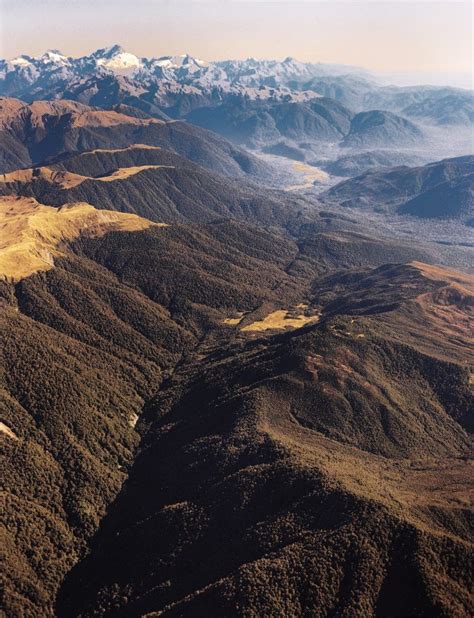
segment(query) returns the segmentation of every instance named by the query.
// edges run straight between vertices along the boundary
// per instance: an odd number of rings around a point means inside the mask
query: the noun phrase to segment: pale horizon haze
[[[443,84],[472,88],[473,82],[473,11],[471,2],[445,1],[331,1],[280,1],[260,0],[249,2],[242,0],[203,1],[199,0],[103,0],[0,0],[0,57],[11,58],[21,54],[40,55],[47,49],[60,49],[65,55],[78,56],[90,53],[98,48],[117,43],[138,56],[154,56],[185,53],[207,60],[235,59],[252,57],[282,59],[290,55],[302,61],[357,65],[382,75],[390,82],[404,84],[422,83]]]

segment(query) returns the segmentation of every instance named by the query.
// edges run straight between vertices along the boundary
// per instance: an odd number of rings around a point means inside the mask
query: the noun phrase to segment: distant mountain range
[[[188,54],[147,58],[135,56],[116,44],[79,58],[68,57],[55,50],[50,50],[37,57],[22,55],[10,60],[0,60],[0,96],[19,99],[27,104],[63,100],[120,113],[134,119],[129,124],[147,126],[153,120],[180,120],[220,134],[236,146],[320,166],[335,175],[353,175],[378,166],[411,165],[469,153],[472,149],[466,129],[472,130],[474,120],[474,99],[471,91],[446,87],[419,86],[407,88],[383,85],[369,72],[350,66],[300,62],[290,57],[282,61],[249,59],[206,62]],[[10,170],[47,159],[48,140],[39,140],[32,158],[31,135],[20,146],[16,138],[1,136],[7,140],[2,167]],[[156,134],[165,132],[190,136],[192,128],[172,128],[169,123],[165,129],[146,130],[147,139],[121,140],[158,145]],[[256,169],[264,165],[243,151],[231,155],[242,168],[250,166]],[[97,141],[97,131],[81,129],[81,140],[87,132],[85,147],[104,147],[102,137]],[[235,166],[222,163],[225,169],[216,169],[214,160],[211,169],[228,173],[233,166],[235,175],[242,173]],[[197,146],[196,151],[203,164],[204,150]],[[196,160],[186,139],[187,156]],[[214,145],[209,148],[209,158],[215,154]],[[54,140],[64,130],[58,126]],[[64,151],[75,148],[65,144]],[[209,143],[218,138],[207,136]]]
[[[197,108],[222,104],[231,96],[253,101],[260,100],[279,102],[302,102],[322,96],[334,99],[354,112],[381,109],[397,112],[435,124],[464,124],[474,122],[474,106],[472,93],[462,89],[425,86],[407,88],[382,86],[370,73],[361,69],[347,66],[301,62],[289,57],[282,61],[249,59],[245,60],[206,62],[188,55],[142,58],[126,51],[117,44],[78,58],[65,56],[56,50],[50,50],[38,57],[22,55],[10,60],[0,60],[0,95],[17,97],[29,102],[39,99],[66,98],[88,104],[108,107],[121,103],[134,106],[155,116],[167,115],[174,118],[182,117]]]
[[[335,176],[348,177],[356,176],[370,169],[380,167],[391,167],[399,165],[415,165],[420,163],[420,155],[416,151],[412,152],[408,152],[405,150],[398,151],[394,149],[389,150],[381,148],[373,150],[370,149],[359,152],[353,152],[352,150],[335,160],[329,161],[315,161],[314,164],[320,166],[329,173]]]

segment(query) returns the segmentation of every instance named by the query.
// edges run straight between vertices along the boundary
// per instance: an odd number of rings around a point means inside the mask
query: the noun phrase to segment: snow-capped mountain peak
[[[92,56],[96,62],[96,66],[118,74],[129,75],[141,67],[142,63],[141,59],[135,55],[126,51],[120,45],[115,45],[98,50],[92,54]]]
[[[97,61],[97,65],[117,73],[127,73],[132,72],[139,68],[141,65],[140,59],[136,56],[127,52],[124,52],[117,54],[111,58],[102,58]]]
[[[110,46],[98,49],[90,55],[97,59],[110,59],[116,56],[125,52],[124,48],[117,44],[115,44]]]
[[[69,64],[69,59],[65,56],[58,50],[48,50],[41,56],[37,60],[43,63],[50,64]]]
[[[10,60],[9,63],[17,67],[22,67],[31,66],[32,64],[32,59],[29,57],[25,55],[21,55]]]
[[[205,61],[195,58],[188,54],[180,54],[182,55],[168,56],[164,56],[160,57],[153,61],[154,65],[166,69],[177,69],[183,67],[188,67],[193,65],[199,67],[203,67],[208,65]]]
[[[289,56],[284,61],[255,59],[206,62],[188,54],[174,55],[147,58],[138,56],[127,51],[119,45],[114,44],[78,58],[65,56],[57,50],[49,50],[39,57],[21,55],[11,61],[0,60],[0,94],[30,98],[59,98],[63,96],[85,102],[92,100],[108,105],[113,101],[117,103],[128,97],[142,97],[144,109],[147,105],[155,114],[160,108],[171,109],[177,100],[187,101],[183,107],[197,105],[209,100],[214,102],[229,96],[251,100],[293,101],[297,102],[319,97],[319,91],[306,87],[310,81],[328,72],[333,75],[341,74],[341,69],[301,62]],[[112,93],[111,84],[117,88]]]

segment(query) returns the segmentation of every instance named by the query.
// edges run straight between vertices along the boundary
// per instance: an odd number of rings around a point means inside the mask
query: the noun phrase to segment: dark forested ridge
[[[92,534],[119,488],[139,440],[133,426],[146,400],[158,389],[165,375],[228,310],[251,310],[263,302],[277,299],[271,288],[280,285],[280,295],[291,297],[298,286],[289,282],[285,293],[283,266],[295,250],[285,241],[277,242],[262,231],[246,231],[251,248],[246,254],[241,238],[231,228],[216,234],[204,227],[199,230],[172,230],[166,239],[152,233],[144,239],[141,234],[113,233],[99,241],[79,241],[76,249],[80,255],[57,260],[55,268],[2,287],[2,362],[4,373],[2,388],[2,421],[12,434],[2,433],[6,458],[4,465],[8,528],[17,530],[5,546],[9,579],[6,591],[6,604],[11,615],[49,611],[59,581],[85,548],[84,540]],[[258,290],[252,285],[252,271],[258,272],[261,284]],[[180,262],[174,270],[173,263],[180,254],[188,256],[189,263]],[[272,265],[268,254],[272,251],[279,252]],[[110,267],[100,266],[101,257]],[[97,254],[95,262],[86,256]],[[227,267],[221,266],[225,254]],[[258,257],[265,251],[265,261]]]
[[[91,151],[67,157],[43,167],[31,168],[26,176],[27,170],[6,174],[0,181],[0,195],[21,195],[35,197],[40,203],[57,206],[67,203],[86,202],[98,208],[138,214],[152,221],[161,222],[209,222],[217,218],[234,218],[272,226],[287,226],[292,219],[297,219],[304,207],[299,199],[283,193],[269,190],[252,183],[230,178],[197,165],[169,150],[138,145],[125,149]],[[120,172],[124,172],[123,176],[107,181]],[[128,169],[134,171],[130,176],[126,175]]]
[[[224,615],[375,615],[380,616],[469,615],[470,529],[468,511],[462,497],[468,482],[468,417],[474,403],[464,362],[474,360],[466,342],[451,354],[449,324],[437,321],[436,295],[444,286],[423,279],[417,266],[367,271],[340,283],[348,303],[338,310],[323,292],[329,281],[314,282],[314,299],[324,302],[320,324],[273,337],[239,338],[225,347],[200,346],[198,363],[184,363],[147,407],[139,425],[144,437],[129,478],[94,541],[90,556],[69,573],[59,597],[59,616]],[[423,318],[439,330],[438,353],[420,349],[402,333],[411,319],[404,313],[420,302],[420,292],[430,296]],[[362,308],[353,293],[370,278],[383,305]],[[389,284],[395,282],[411,287],[402,302]],[[442,473],[449,486],[441,488],[434,480]],[[472,295],[457,302],[472,303]],[[458,361],[443,360],[443,353]]]

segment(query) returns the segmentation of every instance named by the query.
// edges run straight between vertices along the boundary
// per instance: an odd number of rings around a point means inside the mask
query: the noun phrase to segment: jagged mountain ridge
[[[472,123],[474,112],[472,93],[457,88],[419,87],[402,88],[382,86],[372,75],[356,67],[300,62],[290,57],[282,61],[249,59],[206,62],[188,55],[153,58],[140,58],[115,45],[79,58],[67,57],[53,49],[38,57],[22,56],[9,60],[0,60],[0,95],[21,98],[28,102],[39,99],[68,98],[103,107],[125,102],[156,115],[168,113],[175,117],[181,117],[198,107],[222,103],[231,95],[252,100],[270,100],[276,102],[303,102],[319,96],[325,96],[336,100],[356,112],[377,108],[393,111],[441,125]]]
[[[115,45],[80,58],[66,57],[53,50],[37,58],[20,57],[11,61],[0,61],[0,95],[14,96],[27,101],[66,99],[105,109],[116,109],[143,119],[184,120],[217,132],[237,144],[310,163],[325,156],[325,146],[339,143],[357,150],[389,147],[385,156],[393,166],[402,156],[392,151],[397,148],[407,150],[402,163],[425,163],[431,160],[470,152],[466,136],[459,128],[472,126],[474,115],[473,96],[471,92],[453,88],[421,87],[400,88],[384,86],[371,76],[358,69],[300,62],[288,57],[283,61],[249,60],[205,62],[187,55],[140,58]],[[398,120],[386,123],[387,131],[368,141],[352,131],[349,122],[360,118],[360,112],[375,114],[396,114]],[[447,141],[446,130],[458,126],[456,141]],[[19,146],[10,141],[11,158],[19,159]],[[417,124],[427,126],[421,133]],[[330,159],[335,153],[329,147]]]

